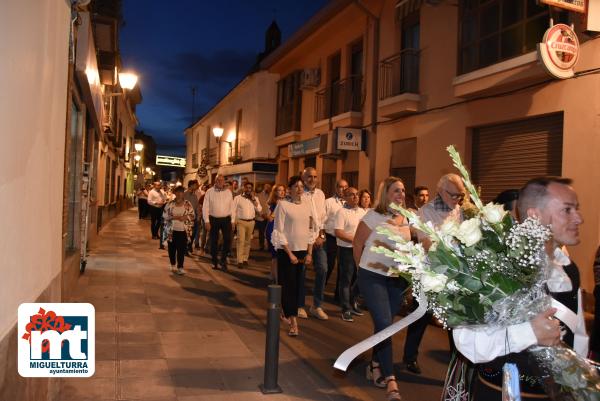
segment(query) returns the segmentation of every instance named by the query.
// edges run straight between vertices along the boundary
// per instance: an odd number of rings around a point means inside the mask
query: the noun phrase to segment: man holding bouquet
[[[576,245],[580,242],[579,233],[579,226],[583,221],[578,209],[579,204],[570,179],[551,177],[543,177],[530,180],[520,191],[517,207],[521,221],[529,217],[538,219],[539,223],[550,228],[553,237],[545,244],[549,265],[548,290],[553,299],[564,305],[566,311],[577,323],[577,329],[575,334],[554,316],[557,308],[550,308],[540,313],[530,321],[505,327],[495,326],[463,327],[454,329],[453,334],[457,349],[468,359],[476,364],[475,378],[470,390],[473,400],[498,401],[502,400],[503,368],[505,363],[516,364],[519,372],[521,400],[550,400],[542,386],[542,379],[532,363],[527,349],[534,345],[551,346],[557,345],[562,341],[581,355],[585,355],[587,346],[579,288],[579,273],[577,267],[562,251],[561,247]]]

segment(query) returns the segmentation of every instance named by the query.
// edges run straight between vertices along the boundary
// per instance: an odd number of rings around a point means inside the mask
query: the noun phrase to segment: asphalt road
[[[343,398],[351,400],[385,400],[385,392],[375,387],[365,379],[365,370],[370,358],[370,354],[363,354],[354,361],[346,374],[332,368],[333,364],[341,352],[372,334],[372,323],[367,311],[363,317],[356,317],[353,323],[341,321],[341,310],[333,301],[333,292],[335,285],[335,275],[333,275],[326,290],[326,300],[324,308],[329,315],[329,320],[323,322],[313,318],[299,320],[300,336],[292,339],[286,335],[286,326],[281,328],[281,341],[325,380],[331,383]],[[401,362],[405,335],[405,331],[396,334],[393,339],[395,368],[401,394],[406,401],[439,401],[449,357],[447,332],[433,325],[429,325],[420,348],[419,361],[422,371],[422,375],[416,375],[404,370]],[[239,269],[234,265],[230,265],[228,273],[211,270],[209,258],[194,256],[193,259],[212,275],[215,281],[228,290],[225,298],[219,302],[224,302],[237,309],[244,308],[255,318],[265,324],[266,318],[268,277],[270,256],[267,252],[252,251],[249,268]],[[310,266],[307,271],[307,307],[311,302],[310,291],[314,278]]]

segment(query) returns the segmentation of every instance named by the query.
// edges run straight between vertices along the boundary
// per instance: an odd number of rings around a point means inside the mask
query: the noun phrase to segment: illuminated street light
[[[135,155],[134,157],[135,161],[139,162],[141,160],[141,156],[139,155]]]
[[[217,142],[219,141],[223,134],[224,130],[222,127],[214,127],[212,131],[213,131],[213,134],[217,140]]]
[[[119,82],[122,88],[128,90],[130,90],[134,88],[137,82],[138,78],[136,74],[128,72],[122,72],[120,73],[119,74]]]
[[[138,152],[142,151],[144,147],[144,144],[140,142],[136,142],[134,145],[135,150]]]

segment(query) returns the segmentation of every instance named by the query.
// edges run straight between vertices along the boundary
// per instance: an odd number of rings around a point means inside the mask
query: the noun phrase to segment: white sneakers
[[[172,265],[170,267],[170,271],[173,273],[180,275],[185,275],[185,272],[183,268],[177,268],[176,266]]]
[[[304,308],[299,307],[301,308],[298,308],[298,313],[297,311],[298,318],[307,319],[308,319],[308,316]]]

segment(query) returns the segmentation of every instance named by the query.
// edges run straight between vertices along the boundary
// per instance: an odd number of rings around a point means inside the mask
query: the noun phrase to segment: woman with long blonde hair
[[[371,251],[371,247],[376,244],[394,249],[395,243],[385,235],[377,232],[378,227],[386,228],[410,241],[410,233],[408,221],[390,206],[393,204],[404,205],[405,199],[405,188],[401,178],[391,176],[385,179],[379,186],[375,208],[367,212],[359,224],[353,242],[353,250],[355,262],[359,266],[358,273],[358,285],[361,293],[364,298],[372,319],[375,334],[392,324],[394,316],[398,313],[402,304],[404,292],[408,284],[404,279],[393,276],[389,269],[392,264],[388,257]],[[393,368],[392,340],[389,338],[374,347],[371,361],[367,368],[367,380],[373,380],[375,386],[387,389],[387,400],[392,401],[401,400]]]

